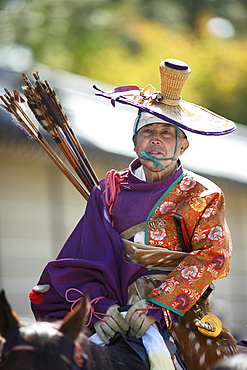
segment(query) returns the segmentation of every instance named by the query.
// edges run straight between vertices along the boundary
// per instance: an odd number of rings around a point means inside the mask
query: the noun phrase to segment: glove
[[[116,304],[115,304],[111,306],[110,306],[102,320],[95,322],[93,326],[96,332],[104,343],[108,344],[109,342],[109,338],[112,338],[115,334],[117,332],[123,332],[125,335],[128,329],[124,319],[118,309],[120,306]]]
[[[138,301],[130,307],[126,315],[125,320],[126,323],[130,330],[129,335],[130,336],[138,338],[138,339],[141,338],[149,327],[151,325],[156,321],[154,317],[146,315],[148,311],[148,307],[150,306],[150,302],[149,302],[144,299]]]

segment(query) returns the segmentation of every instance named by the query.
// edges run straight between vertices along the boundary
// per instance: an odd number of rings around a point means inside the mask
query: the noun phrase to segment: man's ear
[[[180,155],[182,155],[186,150],[189,146],[189,142],[188,139],[183,138],[180,146]]]

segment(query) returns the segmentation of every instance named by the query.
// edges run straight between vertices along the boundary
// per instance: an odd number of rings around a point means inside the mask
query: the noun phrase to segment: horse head
[[[2,354],[0,364],[0,370],[57,370],[71,370],[82,369],[86,360],[78,341],[88,310],[89,304],[86,298],[81,305],[77,305],[73,312],[71,312],[60,322],[55,323],[41,322],[25,325],[22,323],[17,315],[12,309],[6,298],[4,291],[0,291],[0,334],[4,338],[2,346]]]

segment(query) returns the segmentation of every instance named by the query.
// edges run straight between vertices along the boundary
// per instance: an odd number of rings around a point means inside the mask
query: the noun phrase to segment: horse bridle
[[[83,353],[81,348],[79,344],[74,343],[69,337],[63,335],[60,339],[59,337],[58,348],[61,358],[66,365],[72,370],[87,370],[87,356]],[[38,346],[36,346],[31,343],[22,336],[18,328],[13,329],[7,334],[5,343],[3,345],[2,352],[0,358],[0,363],[7,359],[11,353],[20,352],[35,352],[38,350]]]

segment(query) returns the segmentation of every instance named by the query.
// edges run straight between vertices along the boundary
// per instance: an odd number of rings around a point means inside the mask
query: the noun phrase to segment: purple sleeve
[[[55,319],[63,317],[70,310],[73,303],[78,302],[82,299],[84,294],[88,295],[96,312],[105,313],[110,305],[117,303],[121,306],[127,305],[127,298],[128,286],[144,273],[148,270],[143,265],[127,262],[124,258],[124,245],[122,239],[116,231],[107,221],[103,215],[103,205],[100,197],[102,192],[96,187],[91,194],[86,209],[85,214],[76,227],[68,239],[58,256],[57,260],[49,262],[45,268],[37,285],[46,284],[50,284],[50,289],[44,295],[44,302],[37,304],[32,304],[32,309],[36,318]],[[92,323],[98,318],[94,315],[92,318]],[[98,297],[104,297],[97,301]]]

